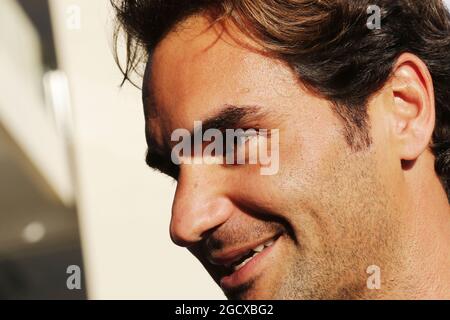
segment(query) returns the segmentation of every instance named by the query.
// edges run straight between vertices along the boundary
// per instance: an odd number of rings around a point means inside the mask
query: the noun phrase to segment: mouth
[[[234,250],[228,254],[210,258],[210,262],[216,265],[223,267],[226,271],[224,276],[220,280],[220,286],[226,291],[245,285],[258,276],[263,271],[266,259],[274,248],[280,235],[278,235],[262,241],[255,245],[248,246],[238,250]]]

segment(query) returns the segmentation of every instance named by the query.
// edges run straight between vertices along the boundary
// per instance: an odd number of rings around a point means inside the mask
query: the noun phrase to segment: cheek
[[[402,162],[398,155],[395,145],[392,142],[389,124],[385,122],[390,120],[381,115],[381,111],[369,111],[370,121],[370,131],[372,142],[370,149],[373,156],[373,166],[372,170],[376,172],[378,180],[382,182],[383,186],[388,194],[395,195],[401,198],[404,191],[403,178],[404,180]],[[372,108],[368,110],[378,110],[383,109],[380,107],[376,108]]]
[[[360,162],[352,156],[351,151],[340,131],[332,126],[322,131],[311,131],[303,133],[300,139],[295,140],[298,144],[282,146],[280,174],[274,183],[277,187],[277,194],[271,198],[279,204],[284,216],[289,220],[302,245],[311,248],[321,246],[324,241],[328,242],[336,240],[341,236],[336,226],[348,223],[352,220],[351,203],[358,202],[356,189],[359,183],[363,184],[361,178]]]
[[[249,205],[260,206],[275,214],[280,215],[294,225],[300,225],[317,211],[323,210],[322,206],[333,185],[335,163],[347,154],[349,149],[340,130],[339,123],[330,112],[328,107],[315,102],[317,108],[322,108],[322,112],[309,115],[304,112],[302,118],[298,112],[289,117],[289,123],[284,123],[279,134],[279,169],[276,174],[267,176],[261,174],[259,165],[246,166],[229,173],[235,177],[233,185],[239,189],[238,198]]]
[[[286,132],[285,137],[281,143],[280,158],[280,177],[278,182],[279,188],[285,191],[288,198],[292,200],[297,199],[305,201],[316,201],[324,196],[324,187],[329,181],[334,179],[335,172],[334,168],[339,159],[345,157],[348,152],[348,147],[337,123],[331,117],[330,121],[310,121],[310,125],[306,125],[305,121],[301,121]]]
[[[333,225],[333,217],[325,214],[329,209],[329,202],[337,201],[329,198],[330,194],[334,191],[334,179],[333,164],[337,159],[340,153],[344,154],[342,146],[329,140],[319,139],[313,148],[307,148],[306,139],[292,139],[293,143],[286,143],[290,140],[280,138],[280,165],[278,174],[270,176],[261,175],[257,166],[245,169],[241,171],[235,185],[239,186],[239,199],[250,207],[264,208],[267,213],[277,216],[288,222],[302,245],[314,247],[314,243],[306,243],[306,241],[318,241],[310,235],[326,233],[327,225]]]
[[[372,140],[372,143],[370,148],[374,155],[376,160],[375,165],[381,180],[385,182],[386,186],[390,185],[391,191],[395,193],[397,190],[401,190],[402,170],[402,163],[398,155],[395,143],[392,137],[395,127],[392,123],[393,120],[385,110],[391,103],[388,96],[380,95],[372,99],[372,100],[369,104],[368,110],[370,122],[370,132]]]

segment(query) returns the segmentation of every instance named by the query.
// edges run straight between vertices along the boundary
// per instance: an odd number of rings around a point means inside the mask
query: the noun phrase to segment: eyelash
[[[172,165],[159,168],[156,168],[156,170],[172,178],[176,181],[178,180],[180,168],[178,165],[174,165],[174,164]]]
[[[172,163],[170,159],[166,160],[161,157],[157,156],[147,156],[146,158],[146,162],[149,167],[159,172],[169,176],[174,179],[177,180],[179,175],[179,166]]]
[[[233,147],[238,147],[243,145],[247,143],[252,138],[254,138],[258,136],[258,133],[255,134],[257,135],[246,135],[242,137],[242,138],[246,139],[243,141],[242,140],[240,144],[237,139],[233,139]],[[224,144],[224,147],[226,148],[226,140]],[[233,149],[234,151],[234,148]]]
[[[178,181],[179,174],[180,170],[180,166],[172,163],[171,159],[167,160],[164,160],[159,157],[147,157],[146,160],[147,165],[159,172],[171,177],[176,181]],[[239,145],[237,139],[233,139],[233,145],[232,152],[236,153],[239,147],[244,145],[249,142],[253,138],[255,138],[260,136],[259,132],[259,128],[252,127],[254,128],[242,128],[243,131],[246,132],[249,130],[255,130],[255,134],[249,135],[244,136],[245,140]],[[223,151],[224,151],[222,156],[226,157],[227,153],[226,150],[226,139],[224,142]],[[238,166],[242,164],[228,164],[224,163],[223,166]]]

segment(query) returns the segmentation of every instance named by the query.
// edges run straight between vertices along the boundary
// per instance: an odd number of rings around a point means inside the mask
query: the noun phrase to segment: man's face
[[[342,121],[333,111],[330,103],[303,88],[292,71],[283,63],[238,45],[233,39],[248,40],[237,32],[233,37],[226,33],[219,35],[216,27],[205,31],[207,20],[198,17],[190,19],[180,28],[166,36],[155,51],[144,84],[144,91],[151,91],[152,99],[146,99],[146,124],[151,142],[150,151],[155,154],[157,166],[178,180],[170,230],[174,242],[187,247],[198,258],[229,298],[260,299],[356,298],[369,294],[366,287],[367,267],[377,264],[388,275],[399,267],[399,211],[394,200],[394,190],[400,190],[398,169],[386,148],[385,133],[377,119],[381,119],[371,103],[369,111],[373,144],[368,149],[354,153],[344,138]],[[261,175],[260,165],[182,164],[177,168],[164,162],[170,161],[171,133],[178,128],[193,129],[194,122],[207,119],[245,129],[252,128],[279,129],[279,171],[273,175]]]

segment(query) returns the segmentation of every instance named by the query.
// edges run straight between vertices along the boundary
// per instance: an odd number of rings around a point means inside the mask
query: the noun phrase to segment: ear
[[[393,73],[390,81],[393,96],[392,111],[392,132],[401,160],[415,160],[428,148],[435,125],[435,105],[433,84],[431,75],[423,61],[416,56],[408,53],[404,53],[399,57],[393,69]]]

